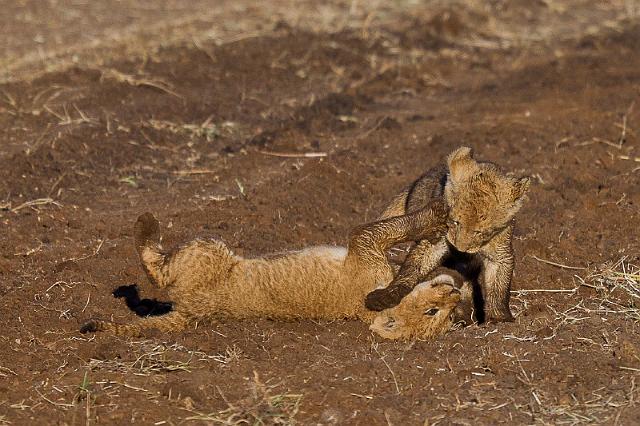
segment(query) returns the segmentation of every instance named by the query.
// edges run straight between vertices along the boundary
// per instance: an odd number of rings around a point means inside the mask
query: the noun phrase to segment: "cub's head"
[[[460,301],[461,297],[460,291],[454,287],[454,279],[450,274],[442,273],[427,281],[419,283],[397,306],[383,311],[378,314],[369,328],[384,338],[393,339],[423,339],[432,338],[445,333],[451,328],[454,322],[454,310]]]
[[[514,178],[504,175],[495,165],[488,163],[479,163],[473,159],[471,149],[467,147],[461,147],[449,155],[447,162],[449,171],[445,188],[445,199],[450,209],[448,226],[447,239],[455,248],[463,252],[475,253],[497,234],[506,228],[521,207],[530,183],[529,178]]]

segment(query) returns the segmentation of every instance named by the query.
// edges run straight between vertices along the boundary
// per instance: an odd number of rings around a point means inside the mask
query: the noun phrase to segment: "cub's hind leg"
[[[163,332],[182,331],[191,322],[187,316],[177,311],[173,311],[165,315],[141,318],[129,324],[119,324],[109,321],[94,319],[90,319],[83,324],[80,329],[80,333],[85,333],[103,331],[122,336],[133,337],[138,336],[146,330],[153,329],[157,329]]]

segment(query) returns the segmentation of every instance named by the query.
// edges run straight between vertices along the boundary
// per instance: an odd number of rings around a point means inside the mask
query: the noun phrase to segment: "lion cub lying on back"
[[[453,286],[453,279],[443,273],[417,285],[398,306],[381,313],[369,312],[364,305],[365,295],[381,285],[386,285],[393,279],[393,270],[386,257],[386,250],[398,242],[414,240],[436,241],[442,238],[446,225],[447,210],[442,202],[434,201],[410,214],[386,219],[356,228],[351,234],[348,248],[320,246],[289,253],[272,259],[246,259],[235,255],[220,241],[193,240],[169,254],[163,252],[159,242],[159,224],[151,214],[140,215],[135,227],[136,246],[143,266],[152,282],[160,287],[167,287],[174,309],[166,315],[141,319],[134,323],[121,325],[107,321],[89,320],[81,328],[82,333],[103,330],[122,335],[136,335],[146,329],[155,328],[165,331],[179,330],[201,319],[219,316],[238,318],[261,317],[284,319],[306,318],[333,319],[355,317],[371,323],[371,329],[386,338],[428,338],[444,333],[452,326],[454,309],[460,300],[460,291]]]
[[[444,200],[450,209],[446,237],[435,243],[427,240],[419,241],[409,254],[392,284],[385,288],[373,292],[367,296],[366,306],[374,311],[392,307],[401,301],[403,296],[410,292],[414,282],[414,277],[428,273],[437,266],[449,261],[457,266],[462,259],[466,271],[479,273],[480,294],[483,304],[482,309],[485,321],[512,321],[513,317],[509,308],[510,290],[514,264],[512,237],[515,215],[521,207],[530,182],[528,178],[515,178],[507,176],[493,163],[476,161],[472,157],[471,148],[461,147],[448,156],[447,165],[430,170],[412,184],[410,188],[399,194],[383,214],[382,218],[404,215],[417,209],[434,200]]]

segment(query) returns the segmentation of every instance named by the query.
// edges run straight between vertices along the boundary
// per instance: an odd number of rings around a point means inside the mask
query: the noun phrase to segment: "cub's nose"
[[[451,243],[458,251],[463,252],[467,252],[469,248],[469,246],[466,242],[459,240],[461,239],[456,239],[453,241],[451,241]]]

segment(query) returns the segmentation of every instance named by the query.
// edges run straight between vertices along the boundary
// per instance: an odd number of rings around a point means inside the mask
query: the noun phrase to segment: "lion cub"
[[[384,289],[376,290],[366,297],[366,307],[377,311],[394,306],[411,290],[412,281],[416,275],[427,273],[442,263],[463,259],[467,264],[467,271],[479,271],[478,279],[481,292],[481,302],[485,321],[497,322],[514,320],[509,307],[510,290],[514,264],[512,237],[515,215],[521,207],[530,183],[528,178],[514,178],[505,176],[495,164],[474,161],[470,147],[461,147],[450,154],[447,159],[447,166],[436,167],[424,174],[407,189],[397,196],[384,212],[381,218],[388,218],[412,212],[434,199],[444,199],[450,210],[446,237],[435,243],[425,240],[419,241],[409,254],[393,283]]]
[[[451,315],[454,324],[464,326],[475,323],[477,318],[473,303],[473,290],[472,283],[456,270],[444,267],[438,267],[432,271],[423,279],[418,280],[419,284],[394,308],[384,310],[374,317],[370,329],[385,338],[392,339],[402,338],[402,332],[406,329],[417,329],[424,320],[420,315],[415,315],[422,310],[417,304],[419,299],[411,296],[417,289],[435,284],[440,285],[446,284],[455,287],[460,293],[460,301],[455,307]]]
[[[421,240],[435,242],[441,239],[446,229],[446,208],[441,201],[434,201],[408,215],[393,217],[359,227],[352,231],[348,248],[323,246],[313,247],[272,258],[245,259],[235,255],[220,241],[193,240],[167,255],[160,246],[159,223],[150,213],[140,216],[135,227],[136,246],[143,266],[151,282],[167,289],[173,304],[173,310],[165,315],[140,319],[135,323],[120,325],[108,321],[90,320],[81,327],[81,332],[104,330],[121,335],[137,335],[145,329],[156,328],[165,331],[179,330],[202,319],[219,316],[238,318],[261,317],[284,319],[306,318],[333,319],[355,317],[371,323],[373,331],[390,338],[428,338],[444,333],[451,327],[454,309],[460,300],[460,291],[452,285],[453,281],[444,274],[417,285],[398,306],[379,314],[367,310],[364,305],[365,295],[379,286],[388,284],[393,279],[393,270],[386,257],[386,250],[400,241]]]

